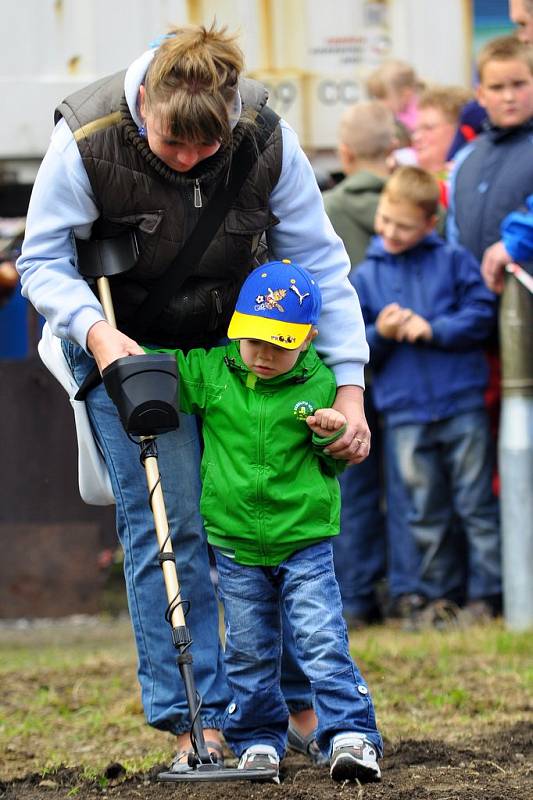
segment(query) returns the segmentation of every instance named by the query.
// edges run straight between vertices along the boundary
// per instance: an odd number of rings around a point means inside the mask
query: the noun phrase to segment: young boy
[[[481,50],[478,57],[479,84],[478,101],[487,110],[490,126],[459,154],[451,177],[450,192],[450,209],[447,225],[447,237],[450,242],[463,244],[481,261],[484,251],[500,238],[500,224],[509,212],[521,209],[533,185],[533,47],[511,36],[490,40]]]
[[[434,233],[440,188],[434,177],[418,167],[400,168],[387,182],[378,207],[375,226],[378,234],[369,247],[366,261],[358,268],[353,279],[360,298],[370,349],[376,407],[384,414],[386,434],[395,453],[410,502],[408,521],[422,558],[418,576],[419,594],[436,601],[455,592],[462,583],[463,564],[456,553],[451,564],[445,538],[454,516],[459,519],[468,544],[467,601],[470,609],[462,618],[492,614],[499,609],[501,589],[498,508],[491,487],[491,440],[483,401],[488,369],[481,347],[495,325],[495,297],[484,287],[477,262],[466,250],[448,245]]]
[[[239,768],[245,769],[264,764],[277,767],[287,745],[288,710],[280,690],[281,609],[291,623],[299,660],[311,683],[318,720],[317,741],[321,751],[331,757],[330,773],[334,780],[376,781],[381,777],[377,760],[383,749],[368,688],[350,656],[339,591],[333,571],[331,538],[339,533],[339,489],[336,475],[344,466],[327,454],[327,445],[343,434],[346,419],[330,406],[336,394],[334,374],[321,362],[312,344],[321,307],[320,290],[309,273],[288,261],[266,264],[251,272],[243,286],[227,333],[232,343],[209,351],[193,350],[186,356],[175,350],[180,373],[180,406],[183,411],[202,416],[204,443],[201,509],[209,541],[215,552],[226,625],[225,665],[233,697],[222,722],[225,739],[240,758]]]
[[[411,583],[417,556],[409,547],[411,540],[405,521],[405,508],[397,480],[388,481],[393,493],[387,497],[387,518],[382,511],[383,484],[381,463],[382,435],[373,401],[370,372],[366,370],[365,413],[372,435],[372,449],[367,459],[344,472],[339,479],[341,490],[341,513],[340,534],[333,542],[335,572],[341,593],[345,618],[350,629],[358,629],[381,620],[383,612],[376,588],[386,574],[390,599],[389,609],[397,613],[403,605],[409,608],[408,599],[414,592]],[[337,186],[323,194],[325,208],[335,230],[345,245],[354,272],[363,260],[369,243],[374,233],[374,220],[381,192],[389,175],[388,160],[395,145],[395,127],[393,112],[379,99],[350,105],[342,116],[339,129],[338,154],[345,177]],[[387,459],[387,469],[395,469],[392,460]]]
[[[389,174],[388,159],[395,145],[394,117],[391,111],[380,101],[373,100],[350,105],[342,115],[339,130],[338,155],[345,178],[333,188],[323,193],[324,206],[336,232],[344,242],[353,269],[363,260],[369,240],[373,234],[374,219],[380,193]]]

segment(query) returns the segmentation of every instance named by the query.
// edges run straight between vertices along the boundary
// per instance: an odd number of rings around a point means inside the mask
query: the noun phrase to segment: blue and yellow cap
[[[305,340],[312,327],[318,322],[321,308],[321,295],[318,285],[307,271],[289,260],[281,260],[267,263],[257,268],[248,276],[241,289],[232,318],[229,325],[228,334],[229,339],[256,339],[268,342],[290,350],[298,348]]]

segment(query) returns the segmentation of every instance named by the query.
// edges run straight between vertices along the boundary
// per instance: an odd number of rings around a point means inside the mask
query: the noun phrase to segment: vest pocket
[[[226,263],[247,263],[251,269],[254,265],[254,260],[264,233],[279,221],[270,211],[268,207],[251,210],[235,207],[230,209],[225,219],[224,228],[226,235]]]
[[[140,275],[154,278],[153,268],[158,250],[161,234],[161,225],[164,215],[164,211],[158,211],[130,214],[109,218],[109,222],[116,227],[124,229],[134,229],[139,247],[139,257],[136,265],[131,273],[132,277]],[[156,268],[155,272],[156,276],[161,270]]]
[[[228,233],[240,235],[251,235],[261,233],[270,227],[276,218],[271,213],[268,207],[250,210],[245,208],[234,207],[229,209],[225,219],[225,229]]]

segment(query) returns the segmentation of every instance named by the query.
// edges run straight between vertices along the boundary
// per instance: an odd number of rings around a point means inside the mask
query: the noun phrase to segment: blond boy
[[[484,404],[487,369],[482,346],[495,326],[495,297],[484,287],[476,260],[463,248],[449,245],[434,233],[440,187],[434,177],[418,167],[403,167],[390,178],[381,197],[376,218],[377,237],[371,242],[366,259],[352,278],[360,298],[369,345],[376,408],[383,414],[389,447],[399,465],[400,478],[408,495],[408,525],[421,556],[416,592],[430,604],[450,600],[466,600],[469,615],[492,615],[499,610],[501,592],[498,508],[491,486],[491,439]],[[466,536],[469,557],[465,598],[461,598],[465,565],[453,550],[451,562],[445,539],[456,515]]]
[[[480,261],[485,250],[500,238],[500,224],[507,214],[522,207],[533,185],[533,47],[513,36],[493,39],[484,46],[478,56],[479,85],[478,100],[487,111],[490,126],[459,154],[451,179],[449,212],[447,232],[449,241],[465,245]]]

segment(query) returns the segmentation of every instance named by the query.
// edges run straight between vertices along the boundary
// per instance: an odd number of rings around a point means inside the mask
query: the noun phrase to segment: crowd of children
[[[532,216],[526,207],[533,183],[533,46],[522,31],[520,36],[503,36],[488,42],[479,53],[476,99],[458,87],[422,87],[413,72],[400,62],[392,62],[372,76],[367,88],[376,99],[346,110],[339,130],[339,153],[346,178],[324,195],[325,209],[351,255],[351,278],[360,298],[370,349],[366,401],[373,437],[373,458],[346,471],[341,477],[342,504],[341,533],[334,545],[336,570],[348,623],[356,627],[389,615],[403,617],[406,628],[467,623],[491,618],[501,612],[501,567],[498,499],[494,491],[495,433],[489,424],[486,392],[497,346],[497,298],[493,290],[501,290],[501,279],[484,282],[480,268],[484,254],[494,252],[495,270],[503,247],[501,226],[513,217]],[[397,111],[408,106],[413,159],[407,159],[391,140],[391,114],[405,126]],[[442,238],[434,232],[444,205],[446,217]],[[491,271],[486,254],[483,275]]]

